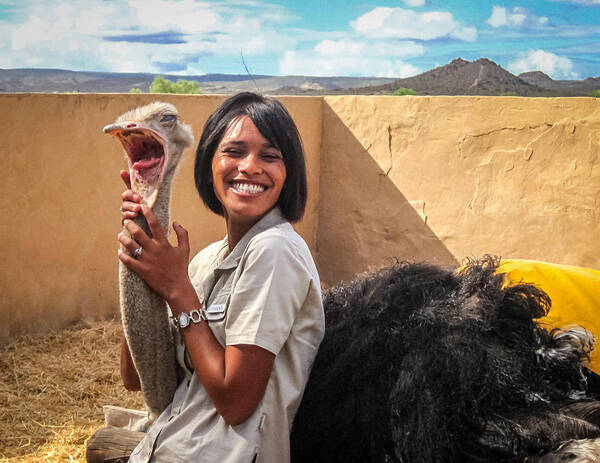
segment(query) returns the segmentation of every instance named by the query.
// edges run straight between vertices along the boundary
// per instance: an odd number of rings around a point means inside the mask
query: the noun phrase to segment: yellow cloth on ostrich
[[[512,283],[531,283],[546,292],[549,296],[552,303],[549,313],[539,321],[551,328],[557,328],[571,324],[581,325],[594,334],[597,342],[596,349],[592,350],[590,367],[595,373],[600,374],[600,271],[586,268],[519,259],[507,259],[500,262],[499,271],[506,273]]]

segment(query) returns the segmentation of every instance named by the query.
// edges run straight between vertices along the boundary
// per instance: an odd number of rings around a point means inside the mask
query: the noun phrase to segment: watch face
[[[188,326],[190,322],[190,319],[187,313],[184,312],[178,315],[178,323],[180,328],[184,328]]]

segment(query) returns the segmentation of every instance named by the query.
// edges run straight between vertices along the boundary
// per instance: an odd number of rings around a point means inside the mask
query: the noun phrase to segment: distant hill
[[[491,95],[514,94],[522,96],[558,96],[557,92],[547,90],[523,80],[507,71],[489,59],[483,58],[471,62],[458,58],[445,65],[413,77],[397,80],[391,83],[376,87],[357,89],[353,93],[362,94],[389,94],[401,87],[410,88],[422,95]]]
[[[273,76],[269,77],[255,77],[251,80],[247,80],[235,82],[226,82],[222,81],[201,83],[201,88],[207,93],[229,93],[243,91],[257,91],[270,94],[327,94],[334,90],[341,90],[351,88],[357,88],[369,86],[380,85],[395,81],[394,78],[360,77],[322,77],[300,76]]]
[[[334,77],[243,75],[211,74],[195,76],[161,75],[172,81],[182,78],[198,82],[203,93],[229,94],[247,90],[280,95],[341,95],[345,94],[388,95],[402,87],[411,88],[421,95],[501,95],[505,94],[525,96],[585,96],[594,90],[600,89],[600,77],[591,77],[581,81],[569,80],[555,80],[540,71],[528,72],[515,76],[487,58],[470,61],[458,58],[445,65],[412,77],[402,79],[367,77]],[[86,72],[46,69],[0,69],[0,92],[87,92],[98,93],[127,92],[135,86],[147,92],[156,74]]]
[[[136,73],[82,72],[76,71],[47,69],[0,69],[0,92],[51,92],[116,93],[128,92],[131,88],[135,87],[147,92],[156,74]],[[278,76],[255,75],[251,76],[245,75],[210,74],[198,76],[162,75],[161,76],[173,81],[184,79],[198,82],[202,91],[206,93],[232,93],[248,90],[273,93],[282,88],[289,88],[291,94],[302,93],[307,90],[327,92],[334,89],[360,87],[371,85],[379,85],[396,80],[392,78],[336,77]]]
[[[147,93],[156,74],[136,73],[84,72],[52,69],[0,69],[0,92],[80,92],[103,93],[116,93],[127,92],[134,87],[140,88]],[[201,86],[205,82],[235,82],[249,79],[248,75],[210,74],[198,76],[182,76],[161,74],[161,76],[173,81],[183,78],[187,80],[197,81]],[[253,78],[260,78],[269,77],[260,75]]]
[[[573,80],[554,80],[547,75],[540,71],[535,71],[519,74],[519,78],[533,85],[546,89],[556,91],[566,96],[584,96],[593,91],[600,89],[600,77],[593,78],[591,77],[581,81]]]
[[[564,80],[553,80],[547,75],[540,71],[528,72],[516,76],[507,71],[489,59],[482,58],[472,62],[459,58],[448,64],[409,78],[401,79],[384,85],[353,89],[348,93],[361,94],[389,94],[401,87],[410,88],[422,95],[501,95],[506,94],[524,96],[585,96],[593,90],[600,89],[600,77],[586,79],[582,81]]]
[[[555,81],[546,74],[540,71],[529,71],[531,72],[526,72],[518,75],[519,78],[532,85],[538,86],[542,88],[548,88]]]

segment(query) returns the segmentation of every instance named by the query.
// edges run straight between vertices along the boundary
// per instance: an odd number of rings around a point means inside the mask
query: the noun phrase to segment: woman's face
[[[277,203],[286,178],[286,170],[281,152],[262,135],[248,116],[242,116],[233,120],[227,129],[215,152],[212,162],[212,170],[215,194],[223,206],[227,220],[239,223],[254,224],[274,207]]]

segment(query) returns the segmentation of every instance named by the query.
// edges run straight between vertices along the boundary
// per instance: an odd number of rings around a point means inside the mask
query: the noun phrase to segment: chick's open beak
[[[154,205],[165,170],[167,164],[166,159],[168,155],[164,139],[156,131],[141,126],[134,122],[125,122],[105,126],[102,131],[119,139],[128,157],[128,166],[132,189],[142,196],[142,201],[150,207]]]

